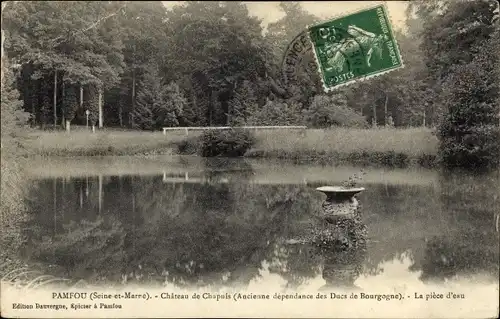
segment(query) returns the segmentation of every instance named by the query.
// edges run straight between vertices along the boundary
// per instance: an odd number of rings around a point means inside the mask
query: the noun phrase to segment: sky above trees
[[[373,2],[359,1],[305,1],[300,3],[305,11],[322,19],[327,19],[361,9],[367,6],[372,6],[378,3]],[[284,17],[285,13],[279,8],[279,1],[269,1],[267,2],[245,2],[251,15],[256,16],[262,20],[262,27],[266,30],[268,24],[276,21]],[[395,28],[405,29],[406,18],[405,11],[408,5],[408,1],[387,1],[386,4],[393,23]],[[184,1],[162,1],[166,8],[170,8]]]

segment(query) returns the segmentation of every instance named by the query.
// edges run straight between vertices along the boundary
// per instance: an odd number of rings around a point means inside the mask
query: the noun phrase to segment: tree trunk
[[[57,218],[57,178],[54,178],[53,181],[53,206],[54,224],[54,235],[56,234]]]
[[[136,61],[135,58],[136,50],[136,46],[134,43],[133,47],[132,58],[132,64],[133,62],[132,69],[132,97],[131,95],[132,100],[131,107],[131,111],[129,114],[130,123],[130,127],[134,127],[135,123],[134,115],[135,107],[135,90],[136,82],[135,65]]]
[[[279,97],[286,98],[287,94],[287,91],[279,86],[276,82],[272,77],[269,77],[269,81],[270,87],[273,93],[279,96]],[[267,75],[266,78],[268,78]]]
[[[103,195],[103,177],[101,173],[98,178],[98,187],[99,185],[98,194],[98,210],[100,214],[102,209]]]
[[[377,124],[376,103],[373,103],[373,118],[372,122],[373,126],[376,126]]]
[[[70,120],[66,120],[65,125],[66,131],[69,132],[70,132],[70,125],[71,121]]]
[[[88,200],[89,194],[89,178],[90,177],[86,176],[86,186],[85,191],[86,197]]]
[[[209,125],[207,126],[212,126],[213,113],[214,103],[214,94],[212,89],[210,89],[209,109],[209,115],[208,119]]]
[[[231,126],[231,107],[230,103],[226,100],[221,103],[223,105],[221,105],[224,111],[225,109],[226,115],[226,126]]]
[[[36,80],[30,79],[30,87],[31,85],[30,96],[31,109],[32,117],[32,126],[34,127],[36,126],[37,118],[35,103],[34,98],[36,90]]]
[[[65,124],[66,124],[65,115],[66,112],[64,104],[65,96],[65,89],[64,76],[63,74],[61,78],[62,84],[61,82],[62,88],[61,106],[62,113],[61,116],[61,125],[64,129],[66,127]]]
[[[389,97],[387,93],[385,93],[385,97],[384,112],[384,126],[387,126],[387,115],[388,103]]]
[[[1,69],[0,79],[3,86],[3,77],[4,71],[3,73],[4,65],[4,60],[3,62],[4,54],[4,31],[2,28],[1,33],[1,57],[0,55],[1,63]],[[2,12],[5,7],[6,4],[4,3],[2,3]]]
[[[120,127],[123,127],[123,111],[121,103],[119,106],[119,110],[118,111],[120,112],[118,112]]]
[[[83,105],[83,87],[81,83],[80,85],[80,106],[82,109]]]
[[[422,126],[425,127],[426,127],[426,113],[424,108],[423,113],[423,121]]]
[[[84,208],[83,207],[83,186],[84,185],[80,184],[80,193],[79,197],[80,209]]]
[[[132,72],[132,104],[130,117],[131,123],[130,122],[132,128],[135,124],[134,118],[135,104],[135,90],[136,82],[135,73],[135,69],[133,69]]]
[[[103,89],[99,88],[98,106],[99,116],[99,128],[102,128],[103,126],[103,117],[102,100],[102,90]]]
[[[57,125],[57,70],[55,70],[54,73],[54,85],[53,102],[53,106],[54,124],[54,130]]]

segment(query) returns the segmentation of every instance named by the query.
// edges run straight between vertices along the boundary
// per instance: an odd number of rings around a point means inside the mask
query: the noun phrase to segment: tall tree
[[[280,63],[286,48],[293,39],[302,32],[310,25],[319,22],[318,18],[304,10],[300,2],[289,2],[281,1],[279,6],[284,15],[283,17],[275,22],[269,24],[267,28],[266,38],[272,48],[274,54],[277,59],[276,63]]]
[[[308,26],[319,22],[318,18],[304,10],[300,2],[287,2],[283,1],[278,5],[285,15],[282,18],[275,22],[269,24],[265,38],[272,53],[269,63],[269,71],[273,77],[281,78],[281,65],[287,48],[293,40],[293,39],[306,30]],[[305,106],[309,104],[312,97],[321,92],[321,83],[318,76],[309,74],[304,70],[297,70],[297,83],[292,84],[277,82],[287,90],[287,97],[294,99],[294,101]],[[310,56],[305,59],[310,62],[314,62],[314,58],[311,50]]]
[[[258,78],[265,76],[265,63],[269,54],[262,35],[262,30],[259,19],[250,16],[246,4],[234,2],[189,2],[184,5],[175,7],[168,14],[168,29],[171,35],[168,41],[169,51],[167,57],[171,62],[171,68],[172,74],[177,74],[181,77],[192,78],[196,93],[196,103],[201,104],[207,125],[228,123],[229,103],[235,88],[245,80],[256,82]]]
[[[429,71],[428,86],[433,88],[434,94],[431,103],[436,104],[436,109],[446,102],[441,99],[442,95],[441,86],[455,65],[469,63],[478,52],[483,44],[487,41],[494,30],[493,19],[495,15],[496,2],[487,0],[475,0],[470,2],[464,1],[444,1],[438,2],[433,5],[427,4],[421,4],[419,13],[423,11],[427,22],[422,32],[422,46],[425,56],[424,60]]]
[[[49,2],[27,1],[17,3],[11,6],[4,14],[4,21],[6,28],[11,35],[6,46],[9,56],[15,58],[15,62],[23,66],[30,65],[33,70],[32,78],[38,78],[49,73],[53,73],[54,93],[53,103],[56,107],[58,93],[57,88],[63,77],[66,84],[92,84],[107,90],[118,82],[122,68],[123,58],[121,51],[121,39],[118,35],[119,30],[116,26],[116,16],[120,14],[124,5],[117,2]],[[57,120],[57,109],[54,109],[54,122]]]
[[[498,5],[495,1],[481,0],[464,2],[449,2],[426,26],[423,32],[424,39],[423,46],[427,58],[426,62],[430,72],[428,83],[433,89],[434,102],[442,105],[444,112],[439,129],[441,158],[446,166],[474,168],[497,165],[500,152],[498,141],[500,134],[498,127],[498,106],[499,86],[497,70],[499,61],[498,53],[494,51],[498,46],[498,25],[495,21],[498,16]]]
[[[2,236],[0,236],[0,244],[5,252],[11,250],[15,251],[20,243],[22,237],[15,231],[9,231],[9,227],[15,227],[22,218],[24,211],[23,199],[24,185],[25,180],[22,167],[23,161],[21,156],[23,152],[23,141],[22,136],[28,117],[26,113],[22,111],[22,103],[19,99],[19,93],[16,88],[12,70],[12,66],[9,60],[4,54],[3,45],[5,36],[2,23],[1,72],[1,95],[0,152],[1,176],[0,180],[1,184],[0,201],[0,226],[2,230]],[[8,4],[2,3],[2,14]]]
[[[259,107],[257,94],[258,90],[252,82],[248,81],[244,81],[235,91],[233,97],[230,102],[230,125],[235,126],[239,126],[247,124],[247,120],[253,113],[257,112]]]
[[[120,89],[115,94],[112,107],[120,114],[119,124],[123,126],[125,121],[132,126],[134,125],[134,112],[137,94],[137,89],[140,85],[148,65],[154,63],[161,66],[163,72],[169,72],[168,67],[169,61],[165,59],[167,30],[165,26],[166,10],[161,2],[149,1],[136,2],[130,1],[125,1],[126,6],[124,10],[124,14],[119,17],[120,28],[124,46],[123,50],[125,66],[123,76],[120,85]]]
[[[149,66],[137,93],[137,103],[133,113],[136,120],[134,126],[144,129],[160,129],[163,127],[179,126],[179,120],[182,116],[183,111],[186,105],[186,101],[178,86],[173,82],[165,86],[159,75],[159,69],[155,66]]]
[[[164,103],[160,105],[160,107],[155,110],[156,126],[157,128],[178,126],[180,120],[183,116],[184,109],[186,108],[187,102],[185,98],[178,85],[173,82],[165,86],[163,90],[162,98],[164,99]]]
[[[432,108],[430,106],[430,96],[428,92],[427,78],[428,74],[423,52],[419,46],[421,40],[419,27],[414,28],[410,22],[407,32],[398,29],[393,30],[405,65],[403,68],[365,82],[361,82],[350,86],[344,89],[348,97],[348,104],[355,110],[366,116],[369,122],[379,125],[389,124],[389,119],[392,118],[396,126],[407,126],[434,125]]]

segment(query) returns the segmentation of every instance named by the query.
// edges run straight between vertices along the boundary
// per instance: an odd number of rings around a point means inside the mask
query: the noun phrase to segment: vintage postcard
[[[252,318],[494,318],[499,314],[500,214],[500,26],[498,2],[491,0],[412,1],[284,1],[280,2],[186,1],[2,1],[1,132],[0,316],[7,318]]]

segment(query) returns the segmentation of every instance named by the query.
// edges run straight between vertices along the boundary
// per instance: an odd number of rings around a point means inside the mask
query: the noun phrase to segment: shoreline
[[[288,160],[295,162],[312,162],[318,164],[348,164],[366,166],[376,166],[400,168],[420,167],[423,168],[434,168],[438,165],[436,155],[430,154],[423,154],[419,156],[412,156],[407,154],[393,152],[395,151],[377,152],[355,151],[348,153],[316,151],[311,151],[303,153],[299,151],[288,151],[274,150],[268,151],[264,150],[252,149],[245,154],[245,158],[260,158]]]
[[[312,150],[305,152],[298,150],[294,151],[272,150],[264,150],[251,148],[244,156],[231,158],[254,159],[276,159],[288,161],[295,163],[310,163],[322,165],[337,164],[348,164],[366,166],[376,166],[400,168],[409,168],[413,167],[430,168],[438,167],[437,156],[433,154],[423,154],[419,156],[413,156],[402,153],[397,153],[393,151],[379,152],[354,151],[350,153],[330,152]],[[170,146],[161,148],[139,151],[116,150],[112,148],[99,148],[82,151],[82,150],[73,151],[55,150],[51,152],[30,154],[29,157],[61,157],[65,158],[84,157],[120,156],[143,157],[172,155],[173,156],[180,155],[199,156],[194,152],[179,152],[176,146]]]
[[[387,128],[363,129],[337,128],[333,129],[308,129],[302,133],[283,130],[275,131],[255,131],[255,143],[241,158],[277,159],[318,164],[348,164],[404,168],[411,167],[433,168],[437,166],[437,139],[430,129],[418,128],[403,129]],[[189,137],[182,133],[173,133],[166,136],[158,132],[130,131],[120,131],[107,129],[93,133],[75,130],[71,133],[35,131],[30,133],[25,144],[28,156],[62,157],[127,156],[137,157],[169,155],[194,155],[199,153],[198,137],[201,132],[190,132]]]

